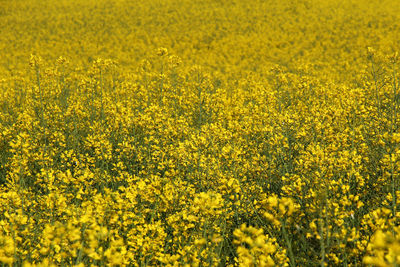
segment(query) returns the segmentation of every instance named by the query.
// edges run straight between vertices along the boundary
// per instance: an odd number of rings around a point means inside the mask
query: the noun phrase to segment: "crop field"
[[[400,2],[393,0],[39,0],[0,0],[0,266],[343,266],[400,266],[400,57]]]

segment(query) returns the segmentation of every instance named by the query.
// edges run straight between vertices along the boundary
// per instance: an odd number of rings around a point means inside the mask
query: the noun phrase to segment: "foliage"
[[[0,61],[0,262],[6,265],[27,266],[159,266],[326,266],[364,265],[393,266],[400,264],[399,212],[400,136],[400,104],[398,63],[400,8],[396,1],[358,0],[343,1],[309,0],[294,1],[226,0],[175,1],[77,0],[4,1],[0,10],[0,46],[3,52]]]

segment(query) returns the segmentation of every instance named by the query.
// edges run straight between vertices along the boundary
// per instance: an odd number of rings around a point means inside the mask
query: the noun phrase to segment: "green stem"
[[[294,254],[292,248],[292,247],[288,234],[286,230],[286,218],[282,223],[282,232],[284,236],[287,246],[289,255],[290,265],[291,266],[293,267],[296,266],[295,263],[295,259]]]

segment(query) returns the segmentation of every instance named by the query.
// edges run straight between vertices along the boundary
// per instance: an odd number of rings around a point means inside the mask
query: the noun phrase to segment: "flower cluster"
[[[141,1],[115,0],[4,1],[0,13],[0,183],[0,264],[11,266],[326,266],[366,265],[389,266],[399,264],[400,154],[400,80],[398,54],[399,49],[400,5],[390,0],[281,0],[261,1],[257,0]]]

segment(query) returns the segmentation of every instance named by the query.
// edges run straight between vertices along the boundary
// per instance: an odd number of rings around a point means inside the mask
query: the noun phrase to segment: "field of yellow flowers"
[[[369,266],[400,266],[400,77],[400,2],[390,0],[128,0],[0,0],[0,263],[6,266]]]

